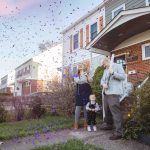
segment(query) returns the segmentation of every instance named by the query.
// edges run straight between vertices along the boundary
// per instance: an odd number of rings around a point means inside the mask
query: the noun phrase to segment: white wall
[[[68,65],[73,66],[75,64],[77,64],[83,62],[85,60],[90,60],[91,62],[91,55],[89,51],[87,50],[85,50],[86,42],[86,25],[90,24],[89,25],[89,41],[91,38],[90,34],[91,32],[91,25],[97,22],[98,32],[100,32],[99,25],[99,17],[102,16],[103,16],[103,26],[105,26],[105,9],[104,7],[102,8],[81,22],[65,33],[63,35],[63,67],[70,66]],[[79,48],[74,50],[73,48],[72,53],[70,53],[70,35],[72,35],[72,40],[73,40],[73,36],[77,33],[79,33]],[[83,28],[83,49],[80,49],[80,29]],[[97,57],[99,58],[101,57],[100,54],[96,55],[97,54],[93,54],[93,58]],[[98,65],[94,63],[92,66],[96,65]],[[73,41],[72,42],[72,47],[73,45]]]

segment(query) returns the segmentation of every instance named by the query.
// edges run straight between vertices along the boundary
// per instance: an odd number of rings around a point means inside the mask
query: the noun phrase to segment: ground
[[[19,139],[15,139],[7,141],[2,145],[1,146],[1,150],[30,150],[36,147],[63,142],[66,142],[71,139],[77,139],[82,141],[86,144],[92,144],[98,146],[105,149],[106,150],[150,150],[150,147],[134,141],[121,140],[113,141],[109,140],[109,136],[111,135],[112,131],[102,131],[98,130],[97,132],[90,132],[90,133],[82,129],[76,131],[72,129],[64,129],[64,130],[48,132],[44,134],[39,134],[32,136],[24,138]]]

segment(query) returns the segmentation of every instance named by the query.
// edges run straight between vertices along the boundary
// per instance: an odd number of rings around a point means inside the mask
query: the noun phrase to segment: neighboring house
[[[89,43],[92,40],[97,36],[97,34],[101,32],[105,26],[105,8],[104,3],[101,3],[101,4],[92,10],[90,11],[85,15],[74,23],[68,27],[63,31],[62,30],[63,38],[63,73],[64,75],[68,73],[69,72],[73,75],[75,75],[76,74],[78,69],[83,68],[85,69],[93,75],[94,72],[96,68],[100,65],[100,61],[103,56],[103,55],[95,53],[94,48],[93,48],[92,53],[90,49],[90,51],[85,50],[85,48]],[[108,54],[105,50],[103,54],[101,50],[101,52],[102,54],[106,55]]]
[[[15,96],[19,96],[28,95],[35,92],[42,92],[49,91],[49,83],[53,80],[57,78],[57,79],[61,80],[61,73],[58,69],[62,67],[62,44],[60,44],[58,45],[53,47],[34,57],[30,59],[15,69],[16,74],[15,77]]]
[[[128,75],[128,80],[135,84],[139,83],[137,82],[142,82],[147,76],[147,75],[150,71],[150,9],[149,4],[150,6],[150,1],[148,0],[108,0],[106,1],[105,2],[105,9],[106,25],[102,32],[96,36],[94,40],[92,40],[86,48],[87,50],[91,50],[91,48],[96,48],[98,52],[101,52],[101,50],[108,52],[111,54],[115,54],[115,62],[120,63],[123,65],[125,70]]]
[[[14,89],[15,75],[15,71],[10,72],[8,75],[7,75],[1,78],[1,84],[0,89],[0,93],[6,93],[13,94],[14,93]]]

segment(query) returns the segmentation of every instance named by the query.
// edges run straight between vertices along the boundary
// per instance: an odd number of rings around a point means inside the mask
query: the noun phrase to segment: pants
[[[112,125],[114,123],[115,130],[117,133],[122,134],[123,130],[122,123],[123,119],[122,121],[122,115],[120,107],[119,96],[120,95],[104,95],[104,107],[105,115],[104,122],[105,122],[110,125],[110,124]]]
[[[84,119],[87,120],[87,115],[86,106],[80,106],[76,106],[75,111],[75,123],[79,123],[79,121],[81,109],[83,107],[84,115]]]
[[[88,120],[87,124],[88,122],[88,125],[96,125],[96,112],[94,112],[88,111],[87,114]]]

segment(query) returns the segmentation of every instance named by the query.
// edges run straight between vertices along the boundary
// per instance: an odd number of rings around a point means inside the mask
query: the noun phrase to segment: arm
[[[100,109],[99,105],[98,104],[97,102],[96,105],[95,112],[99,111]]]
[[[89,105],[89,101],[86,106],[86,109],[87,111],[90,110]]]
[[[122,65],[117,65],[117,72],[116,70],[113,74],[113,77],[120,80],[125,80],[125,73],[123,68]]]
[[[105,77],[104,73],[106,72],[104,72],[100,82],[100,85],[103,86],[103,84],[106,84],[105,78],[104,75]]]

